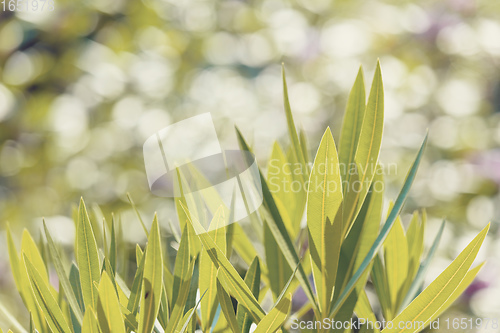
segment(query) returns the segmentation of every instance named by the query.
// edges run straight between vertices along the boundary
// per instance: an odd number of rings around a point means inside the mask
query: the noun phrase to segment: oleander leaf
[[[89,306],[85,312],[83,319],[82,328],[82,332],[89,333],[100,333],[99,329],[98,328],[98,323],[95,315],[93,310],[91,306]]]
[[[310,176],[307,201],[307,221],[309,240],[309,246],[315,284],[320,312],[325,315],[328,313],[336,278],[342,239],[342,216],[336,217],[343,199],[342,186],[337,153],[332,135],[328,127],[323,136],[316,155]]]
[[[249,311],[254,321],[259,322],[265,315],[265,313],[253,295],[251,291],[221,250],[199,222],[191,215],[189,220],[211,259],[219,270],[218,273],[218,279],[226,290],[230,294]],[[186,210],[188,208],[182,207]]]
[[[208,331],[213,321],[218,304],[217,301],[217,287],[216,283],[217,279],[217,268],[210,258],[207,252],[203,249],[200,255],[200,271],[199,290],[206,290],[205,296],[201,302],[201,323],[202,331]],[[224,213],[225,211],[221,206],[215,213],[210,225],[210,226],[214,226],[212,231],[208,232],[224,255],[226,255],[226,218]]]
[[[422,286],[424,282],[425,275],[430,264],[435,254],[444,230],[445,224],[444,219],[443,221],[427,255],[427,256],[421,264],[406,293],[406,295],[402,302],[400,310],[404,309],[417,295]]]
[[[201,300],[203,300],[204,297],[206,293],[206,290],[201,296],[200,298],[194,307],[188,310],[185,314],[182,321],[183,324],[179,332],[180,333],[185,333],[187,329],[190,322],[196,313],[196,310],[200,304]]]
[[[67,275],[65,270],[60,256],[44,220],[43,224],[46,237],[48,245],[50,255],[54,266],[58,276],[58,278],[63,290],[69,305],[75,317],[81,326],[83,319],[83,315],[79,304]]]
[[[306,172],[307,168],[301,145],[300,144],[292,114],[289,99],[284,65],[282,63],[283,97],[284,95],[284,106],[287,122],[288,130],[291,141],[293,151],[296,159],[300,164],[303,168],[301,173],[302,183],[305,183],[307,179],[307,175]]]
[[[309,300],[313,305],[314,312],[319,314],[319,310],[311,285],[302,265],[299,265],[300,261],[293,243],[288,234],[280,214],[264,177],[259,168],[262,187],[263,203],[272,218],[264,220],[271,231],[280,249],[287,261],[291,269],[299,266],[297,277],[302,287],[304,292]],[[237,136],[241,150],[250,151],[249,147],[245,141],[240,131],[236,127]]]
[[[360,265],[341,293],[331,309],[329,317],[333,317],[340,309],[356,285],[358,280],[362,277],[364,273],[370,266],[371,261],[373,260],[390,230],[400,212],[405,201],[417,172],[427,140],[427,134],[416,157],[407,175],[403,186],[388,217],[376,239],[367,254],[365,258]]]
[[[20,268],[20,264],[19,253],[18,253],[11,233],[9,224],[7,224],[7,239],[9,259],[10,264],[16,287],[19,293],[22,294],[21,275]]]
[[[261,273],[260,268],[260,263],[258,257],[255,257],[253,261],[249,267],[245,276],[244,281],[249,288],[252,292],[253,296],[257,299],[259,298],[260,284],[260,277]],[[236,316],[237,318],[238,325],[241,329],[241,333],[247,333],[249,332],[252,321],[250,313],[242,306],[238,305]]]
[[[116,290],[107,272],[105,270],[101,277],[98,289],[98,294],[99,296],[97,308],[97,317],[102,333],[118,333],[125,332],[125,325],[119,301],[116,292]]]
[[[140,258],[137,256],[139,264],[135,273],[130,294],[128,301],[127,308],[131,314],[135,316],[138,310],[141,298],[140,298],[142,287],[142,283],[145,264],[145,256],[141,254]],[[140,247],[139,250],[140,252]]]
[[[81,199],[78,211],[77,238],[77,247],[76,260],[79,268],[80,280],[84,302],[86,307],[89,306],[95,307],[97,304],[98,295],[94,287],[94,282],[99,283],[100,277],[100,264],[97,245],[95,237],[83,199]]]
[[[339,144],[339,160],[341,167],[341,175],[346,184],[350,185],[350,178],[351,174],[349,172],[351,166],[355,163],[354,159],[357,148],[366,106],[366,102],[364,76],[362,67],[360,67],[354,84],[350,92],[342,125]],[[344,195],[348,187],[344,187]]]
[[[466,275],[462,280],[459,285],[451,295],[432,317],[430,321],[434,321],[437,318],[454,303],[459,296],[465,291],[474,280],[477,275],[485,263],[484,262],[469,270]]]
[[[233,332],[241,332],[240,327],[239,327],[232,303],[230,297],[226,292],[218,280],[217,281],[217,295],[222,311],[227,322],[229,326]]]
[[[138,333],[151,333],[153,329],[155,321],[159,311],[162,290],[163,272],[163,264],[161,244],[160,230],[156,214],[155,214],[148,239],[148,243],[144,255],[145,257],[144,270],[142,282],[140,306],[139,321],[138,325],[139,329]]]
[[[359,135],[357,147],[354,158],[357,169],[355,180],[360,185],[360,189],[350,186],[346,192],[344,211],[344,229],[348,230],[362,206],[376,171],[381,144],[383,131],[384,113],[384,94],[380,64],[378,61],[371,88],[363,118],[363,121]]]
[[[290,311],[292,294],[291,293],[287,296],[282,298],[281,299],[262,320],[257,326],[254,333],[273,333],[280,329],[280,328],[284,323]]]
[[[72,332],[67,322],[63,313],[51,292],[48,284],[30,261],[28,257],[23,253],[24,262],[27,270],[33,292],[37,302],[41,309],[44,317],[50,329],[56,332],[66,333],[70,333]]]
[[[392,314],[396,312],[403,297],[402,293],[404,292],[403,288],[407,279],[408,267],[408,247],[404,228],[400,217],[398,216],[384,243],[384,260],[387,280],[387,284],[389,288],[389,297],[391,304]],[[385,318],[389,320],[393,318]]]
[[[173,307],[177,299],[180,287],[186,274],[189,269],[190,261],[190,244],[189,229],[189,225],[185,225],[181,238],[181,242],[180,242],[176,257],[174,271],[174,277],[172,289],[172,296],[170,302],[170,306]]]
[[[182,277],[178,295],[175,304],[172,305],[172,310],[165,332],[174,332],[179,322],[182,318],[184,313],[184,309],[187,301],[190,289],[191,282],[191,278],[192,278],[196,260],[191,260],[187,271]]]
[[[382,331],[384,333],[396,332],[400,333],[415,332],[422,330],[447,301],[457,288],[466,275],[470,267],[474,261],[490,227],[489,223],[469,244],[449,266],[417,297],[397,316],[394,318],[393,322],[413,323],[410,325],[405,325],[405,328],[401,329],[397,327],[387,328]]]

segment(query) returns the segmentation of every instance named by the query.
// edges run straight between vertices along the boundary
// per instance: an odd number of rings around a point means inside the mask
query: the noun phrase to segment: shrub
[[[137,268],[130,274],[127,264],[128,253],[113,221],[103,223],[103,238],[99,249],[95,231],[99,224],[89,218],[83,199],[74,217],[76,228],[74,262],[69,264],[44,224],[45,239],[38,247],[28,231],[23,232],[20,254],[16,249],[12,235],[8,230],[8,245],[11,267],[17,289],[30,315],[30,325],[21,325],[10,315],[13,330],[35,332],[193,332],[196,328],[206,332],[248,332],[254,323],[256,332],[272,332],[298,329],[322,332],[349,330],[345,323],[353,323],[366,332],[419,332],[452,304],[476,276],[481,266],[470,269],[488,230],[488,225],[433,282],[422,291],[424,274],[436,249],[444,226],[443,222],[430,250],[424,255],[425,212],[415,212],[406,231],[399,216],[422,157],[426,138],[417,154],[397,198],[390,205],[386,219],[382,220],[384,189],[382,169],[378,162],[384,119],[384,98],[381,71],[378,64],[366,103],[363,73],[360,69],[347,103],[338,150],[329,128],[324,132],[312,165],[309,161],[304,134],[296,130],[288,99],[286,81],[283,73],[285,109],[291,145],[286,152],[275,143],[271,160],[276,171],[266,177],[259,170],[262,185],[263,205],[251,218],[256,239],[250,239],[241,224],[231,224],[222,207],[214,209],[211,231],[207,232],[187,207],[184,195],[175,200],[182,234],[177,236],[178,246],[174,265],[168,262],[156,215],[149,230],[143,227],[149,240],[144,248],[137,244],[133,255]],[[367,288],[373,288],[378,296],[378,305],[386,324],[382,328],[366,294]],[[238,255],[248,267],[243,279],[229,259]],[[296,182],[300,185],[296,191],[270,185],[272,175],[279,184]],[[51,285],[48,275],[53,268],[59,279],[58,290]],[[300,288],[306,296],[305,300],[296,299],[292,313],[292,298]],[[237,130],[241,150],[251,151],[241,133]],[[290,165],[299,165],[298,172],[290,172]],[[305,214],[307,227],[300,224]],[[299,318],[313,320],[299,323]]]

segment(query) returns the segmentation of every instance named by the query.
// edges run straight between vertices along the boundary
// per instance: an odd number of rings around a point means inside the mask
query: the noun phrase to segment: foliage
[[[472,281],[481,266],[470,269],[490,226],[482,230],[449,266],[423,292],[423,277],[439,241],[443,224],[432,247],[423,259],[426,214],[415,212],[406,232],[400,217],[400,213],[418,169],[427,139],[423,141],[397,198],[390,206],[386,219],[382,219],[384,191],[382,169],[378,161],[383,132],[384,98],[381,69],[378,63],[366,103],[363,74],[360,70],[349,98],[338,150],[329,128],[325,132],[311,166],[303,133],[297,133],[288,99],[286,80],[283,70],[284,101],[291,146],[285,151],[275,143],[272,155],[281,172],[266,176],[261,172],[263,206],[252,218],[257,240],[252,242],[241,225],[232,222],[220,207],[213,212],[214,230],[207,232],[195,215],[186,208],[185,197],[178,198],[176,207],[182,229],[174,265],[170,264],[162,239],[159,219],[155,216],[148,233],[148,242],[144,248],[137,244],[133,251],[127,251],[115,220],[103,221],[103,242],[96,240],[97,221],[90,219],[83,199],[74,215],[76,227],[75,262],[70,265],[44,224],[45,241],[37,245],[28,231],[24,231],[19,253],[9,230],[7,237],[11,267],[17,289],[30,315],[31,323],[26,329],[11,316],[10,320],[16,332],[114,332],[193,332],[198,327],[204,332],[248,332],[254,323],[256,332],[290,331],[296,318],[306,318],[310,309],[316,321],[332,317],[337,321],[351,320],[354,315],[375,321],[378,314],[374,306],[379,306],[385,320],[394,322],[394,327],[386,326],[383,332],[416,332],[421,330],[446,309]],[[270,187],[271,176],[301,184],[299,191]],[[236,254],[249,266],[243,279],[230,260]],[[292,299],[301,288],[308,299],[292,311]],[[370,304],[366,292],[373,283],[380,305]],[[135,257],[136,269],[130,274],[125,263],[127,255]],[[251,150],[238,129],[238,138],[242,150]],[[300,172],[284,172],[286,165],[301,165]],[[51,283],[52,266],[58,277],[58,290]],[[403,328],[397,326],[399,322],[420,324]],[[362,327],[364,332],[378,332],[377,327]],[[308,222],[305,228],[301,223],[303,214]],[[317,332],[332,331],[326,327],[320,327]],[[264,254],[258,251],[262,245]]]

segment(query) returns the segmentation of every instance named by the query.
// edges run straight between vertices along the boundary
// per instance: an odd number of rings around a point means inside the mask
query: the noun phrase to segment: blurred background
[[[125,194],[129,192],[148,222],[157,210],[166,230],[169,219],[176,220],[172,202],[149,193],[141,148],[149,136],[172,123],[205,112],[211,112],[223,149],[237,148],[233,125],[238,126],[253,146],[261,166],[265,166],[275,139],[288,146],[288,137],[282,99],[281,62],[286,65],[290,99],[297,126],[306,131],[312,157],[326,126],[331,126],[337,140],[347,98],[360,64],[364,67],[366,84],[369,89],[377,58],[381,62],[385,88],[385,127],[381,159],[384,164],[397,164],[397,171],[387,175],[387,199],[394,199],[425,133],[429,128],[429,147],[405,210],[406,214],[419,207],[426,208],[430,218],[427,229],[429,244],[444,216],[449,222],[428,280],[433,279],[489,220],[493,226],[478,259],[489,261],[474,284],[445,316],[500,317],[500,228],[500,2],[488,0],[398,1],[264,0],[141,0],[54,0],[54,11],[9,11],[7,0],[0,4],[0,297],[18,302],[9,268],[5,232],[7,221],[17,239],[26,227],[36,236],[44,216],[59,241],[71,246],[75,232],[70,212],[81,196],[98,212],[109,218],[112,211],[121,217],[125,237],[134,242],[145,240]]]

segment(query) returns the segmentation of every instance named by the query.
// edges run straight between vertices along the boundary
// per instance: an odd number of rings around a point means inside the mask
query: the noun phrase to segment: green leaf
[[[277,331],[282,326],[286,319],[290,310],[291,306],[291,299],[292,295],[290,293],[287,297],[283,297],[278,304],[271,309],[271,310],[262,320],[257,326],[254,333],[272,333]]]
[[[404,286],[407,278],[408,266],[408,247],[404,229],[400,217],[398,217],[395,222],[384,243],[384,260],[386,272],[389,295],[391,303],[392,314],[395,314],[404,295],[402,295]],[[389,320],[393,318],[385,318]]]
[[[189,265],[189,267],[185,275],[182,277],[180,286],[178,296],[175,303],[172,307],[172,310],[168,324],[164,332],[174,332],[179,322],[183,317],[185,305],[189,294],[191,282],[191,278],[192,278],[196,260],[192,260]]]
[[[289,265],[291,269],[299,266],[297,277],[305,293],[309,300],[313,305],[313,308],[316,313],[320,312],[307,276],[301,264],[299,265],[300,261],[292,241],[289,236],[280,214],[264,177],[259,168],[262,187],[263,201],[264,205],[269,212],[272,218],[265,220],[274,237]],[[239,130],[236,128],[239,143],[241,150],[250,151],[248,146]]]
[[[356,180],[360,183],[361,189],[350,186],[346,192],[346,196],[344,210],[344,218],[345,229],[348,230],[362,206],[376,171],[380,149],[383,131],[384,113],[384,95],[380,63],[378,62],[375,72],[360,132],[354,160],[357,167]]]
[[[75,296],[77,300],[79,306],[83,314],[85,308],[80,280],[80,277],[78,268],[75,263],[72,263],[71,268],[70,266],[69,280],[73,293]]]
[[[264,312],[248,287],[218,246],[197,220],[191,215],[190,222],[214,264],[219,268],[218,277],[219,280],[223,286],[237,301],[248,309],[251,314],[254,321],[258,322],[265,316],[265,312]],[[188,208],[182,207],[186,210]]]
[[[260,264],[258,258],[259,257],[255,257],[252,263],[246,273],[244,281],[249,288],[252,292],[253,296],[257,299],[259,298],[260,284],[260,274],[261,276],[260,268]],[[238,326],[241,327],[241,333],[247,333],[249,332],[252,321],[250,314],[243,306],[238,306],[236,315],[237,317]]]
[[[267,169],[268,170],[267,177],[270,186],[270,190],[272,193],[284,223],[292,239],[296,237],[295,226],[298,222],[299,226],[302,216],[295,215],[293,214],[295,209],[298,205],[290,204],[295,202],[295,193],[291,189],[294,180],[293,177],[292,163],[289,163],[286,156],[277,141],[275,142]]]
[[[334,296],[334,300],[336,300],[355,271],[361,266],[362,262],[369,251],[376,238],[379,231],[382,211],[384,192],[383,173],[379,164],[379,172],[375,175],[371,190],[367,196],[362,208],[346,238],[342,243],[341,254],[339,262],[339,270],[337,274],[336,286]],[[362,292],[365,286],[371,267],[369,266],[365,272],[358,281],[353,291],[338,313],[336,319],[338,321],[351,320],[353,312],[358,301],[358,297]]]
[[[47,270],[44,261],[40,252],[35,242],[28,231],[25,229],[22,236],[21,250],[26,256],[34,266],[37,270],[39,272],[40,276],[46,284],[49,284],[49,280]]]
[[[368,253],[360,266],[342,291],[331,310],[329,317],[333,317],[342,306],[356,285],[358,280],[362,277],[365,271],[370,267],[370,263],[376,255],[382,245],[399,213],[405,201],[414,179],[420,163],[427,140],[427,134],[417,155],[417,156],[408,173],[404,184],[387,219],[375,241],[368,252]]]
[[[181,328],[179,333],[185,333],[191,320],[196,312],[196,310],[198,307],[201,301],[204,297],[206,293],[206,290],[201,296],[199,301],[197,302],[195,306],[186,312],[183,319],[183,325]]]
[[[208,253],[202,249],[200,259],[200,271],[199,290],[207,290],[204,298],[201,302],[201,323],[202,331],[208,331],[212,324],[217,307],[216,283],[217,279],[217,268],[210,258]],[[224,214],[225,211],[221,206],[216,212],[210,224],[212,231],[208,232],[214,241],[224,254],[226,254],[226,218]]]
[[[106,271],[104,271],[101,277],[98,290],[99,297],[97,309],[97,317],[101,331],[104,333],[116,333],[125,332],[125,326],[122,313],[120,309],[120,305],[115,288]]]
[[[438,277],[393,320],[394,324],[401,322],[413,324],[404,325],[408,327],[401,329],[397,327],[387,328],[382,331],[383,333],[396,332],[400,333],[407,332],[418,332],[428,325],[433,316],[438,312],[457,288],[467,273],[470,267],[474,261],[490,227],[489,223],[469,244],[459,255]]]
[[[341,167],[341,171],[342,179],[346,181],[346,184],[350,185],[350,175],[349,171],[353,163],[355,163],[354,159],[363,122],[366,105],[365,87],[363,71],[361,66],[348,98],[346,110],[343,121],[339,144],[339,159]],[[344,195],[347,188],[349,187],[344,187]]]
[[[139,307],[142,284],[145,262],[145,257],[143,254],[140,258],[138,267],[135,273],[129,298],[127,308],[134,316],[136,315]]]
[[[113,215],[111,222],[111,233],[110,238],[111,238],[110,242],[109,255],[109,261],[114,274],[116,274],[117,258],[117,243],[115,227],[115,219]]]
[[[64,292],[69,305],[71,308],[75,317],[81,326],[83,319],[83,315],[75,295],[72,287],[65,270],[63,266],[61,258],[59,254],[47,227],[45,221],[43,223],[45,233],[52,262],[56,270],[58,277],[60,283]]]
[[[269,285],[271,289],[274,301],[276,300],[279,294],[285,285],[287,277],[291,274],[292,271],[273,236],[272,232],[269,228],[268,223],[264,223],[263,227],[264,241],[264,246],[266,261],[268,267],[274,267],[277,269],[272,269],[268,271],[269,281]]]
[[[159,311],[162,289],[163,273],[163,265],[161,245],[160,230],[156,214],[155,214],[148,239],[148,244],[145,251],[145,260],[141,294],[139,321],[139,328],[138,333],[151,333],[157,316]]]
[[[82,332],[87,333],[100,333],[99,329],[98,328],[98,323],[93,310],[91,306],[89,306],[85,312],[83,319],[82,330]]]
[[[175,265],[174,270],[174,277],[172,294],[172,298],[170,304],[172,308],[177,299],[180,287],[186,274],[189,269],[190,261],[190,246],[189,227],[187,224],[184,228],[176,257]]]
[[[93,307],[97,305],[97,293],[94,287],[94,282],[99,283],[100,277],[100,268],[97,244],[85,205],[83,199],[81,199],[78,211],[77,242],[77,248],[76,259],[80,272],[80,279],[85,306],[91,306]]]
[[[307,221],[311,259],[320,312],[324,315],[328,313],[336,278],[342,238],[342,223],[341,216],[335,218],[342,202],[342,183],[340,175],[337,153],[332,135],[328,127],[324,134],[317,152],[310,176],[307,203]]]
[[[237,320],[230,297],[226,292],[218,280],[217,282],[217,295],[222,311],[227,322],[229,326],[233,332],[241,332]]]
[[[360,294],[358,300],[356,304],[355,311],[358,318],[362,318],[368,322],[374,323],[378,320],[373,311],[370,303],[365,291],[363,290]],[[380,331],[375,326],[377,325],[371,325],[374,327],[368,327],[368,325],[364,325],[361,330],[361,331],[378,333]]]
[[[71,329],[66,321],[63,313],[59,307],[57,301],[53,296],[46,281],[44,280],[42,276],[31,262],[27,256],[23,254],[24,259],[30,280],[33,293],[42,311],[44,317],[51,330],[57,332],[72,333]]]
[[[307,167],[303,153],[302,148],[300,144],[292,114],[290,105],[289,101],[288,92],[285,74],[285,69],[283,63],[282,66],[283,91],[284,101],[284,105],[287,122],[288,130],[290,137],[295,158],[299,162],[302,167],[302,171],[301,175],[303,185],[307,179],[307,175],[306,173]]]
[[[144,222],[135,204],[130,195],[131,194],[127,192],[127,197],[142,227],[146,235],[149,236],[149,234]]]
[[[459,285],[451,295],[446,301],[432,317],[430,321],[433,321],[441,315],[445,310],[449,308],[474,280],[477,275],[482,267],[484,266],[484,262],[476,267],[468,271],[466,275],[462,280]]]
[[[402,303],[400,310],[404,309],[417,295],[422,286],[424,282],[425,275],[430,264],[435,254],[444,230],[445,224],[444,219],[437,234],[427,255],[427,256],[421,264],[406,294],[405,298]]]
[[[19,255],[13,240],[9,225],[7,223],[7,238],[9,258],[11,269],[14,279],[18,292],[22,295],[21,275],[20,270],[20,262]]]
[[[374,258],[372,270],[372,279],[384,316],[384,318],[392,318],[394,317],[391,311],[391,302],[385,269],[382,263],[382,260],[380,254]]]

